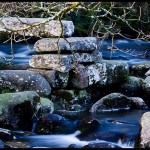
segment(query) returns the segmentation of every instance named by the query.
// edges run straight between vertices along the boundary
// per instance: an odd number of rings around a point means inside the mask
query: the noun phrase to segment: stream
[[[43,135],[33,134],[35,135],[22,136],[22,135],[14,137],[15,140],[27,141],[32,148],[67,148],[71,144],[76,144],[82,146],[86,145],[92,141],[96,141],[101,142],[106,141],[114,143],[123,148],[133,148],[134,146],[135,140],[139,131],[140,126],[139,121],[144,112],[150,111],[149,107],[148,109],[129,110],[109,112],[102,112],[91,115],[100,121],[100,126],[94,130],[90,131],[89,133],[83,134],[79,131],[77,131],[71,134],[59,134]],[[112,53],[108,48],[111,44],[111,40],[105,40],[102,45],[100,49],[102,53],[104,59],[109,59],[120,60],[126,61],[130,65],[137,63],[141,61],[150,61],[150,42],[146,42],[141,40],[139,40],[115,39],[114,43],[117,48],[122,51],[117,50]],[[21,43],[14,43],[13,48],[15,57],[12,61],[13,64],[28,64],[29,58],[35,53],[33,48],[35,44],[29,44],[29,45]],[[0,57],[4,57],[7,61],[13,57],[10,51],[10,43],[6,44],[0,43]],[[85,113],[84,112],[79,118],[79,119],[84,117],[90,114]],[[146,52],[145,54],[137,56],[133,56],[139,54]],[[32,130],[34,131],[34,125]]]

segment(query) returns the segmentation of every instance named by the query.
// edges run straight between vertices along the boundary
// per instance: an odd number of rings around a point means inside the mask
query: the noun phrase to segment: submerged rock
[[[144,77],[146,72],[150,69],[150,62],[148,61],[144,62],[140,62],[131,66],[130,69],[130,75],[141,77]]]
[[[109,142],[103,141],[97,142],[99,141],[95,142],[90,142],[89,144],[82,147],[80,148],[122,148],[116,144],[115,144]]]
[[[73,51],[78,52],[91,52],[97,49],[97,38],[95,37],[68,37],[70,38],[66,38],[66,40],[63,38],[57,39],[59,38],[44,38],[39,40],[35,43],[34,48],[36,52],[58,52],[58,51],[62,52],[66,51],[65,52],[71,51],[69,52]]]
[[[134,146],[136,148],[150,148],[150,133],[149,135],[150,131],[150,125],[149,127],[150,118],[150,112],[147,112],[143,114],[140,121],[140,130]]]
[[[69,72],[64,72],[64,73],[57,71],[53,70],[49,70],[37,69],[29,68],[29,70],[34,71],[38,73],[44,77],[45,77],[45,78],[48,82],[52,88],[65,88],[68,84],[69,76]]]
[[[105,96],[99,100],[94,104],[92,106],[90,110],[89,110],[91,113],[96,112],[110,111],[114,111],[124,109],[130,109],[131,105],[131,100],[127,97],[124,95],[120,93],[112,93],[110,94],[109,94]]]
[[[121,82],[126,81],[126,79],[128,75],[129,70],[128,69],[128,64],[121,61],[107,60],[102,60],[100,61],[88,66],[87,68],[89,79],[89,85],[97,84],[97,86],[101,87],[115,83],[117,83]]]
[[[36,23],[39,23],[47,21],[46,23],[42,24],[38,26],[36,26],[26,30],[26,32],[22,31],[18,31],[17,33],[24,36],[29,36],[46,37],[50,37],[54,36],[55,37],[59,37],[61,34],[61,32],[63,36],[72,36],[72,35],[74,32],[74,26],[72,21],[61,20],[62,24],[62,28],[60,21],[56,20],[54,20],[48,21],[48,19],[46,18],[22,18],[13,17],[9,18],[1,18],[1,22],[0,25],[1,31],[6,32],[5,26],[6,28],[7,26],[7,31],[8,29],[13,30],[17,30],[21,28],[25,28]]]
[[[36,133],[43,134],[54,134],[58,133],[56,134],[66,133],[70,133],[74,132],[76,128],[75,129],[76,125],[75,126],[74,122],[72,122],[68,119],[60,115],[56,114],[45,113],[47,114],[43,114],[43,116],[38,120],[35,130]]]
[[[15,92],[28,91],[35,91],[41,96],[46,96],[50,94],[51,92],[51,88],[49,84],[44,77],[35,72],[27,70],[0,70],[0,89],[9,89],[17,91]]]
[[[92,117],[86,117],[82,119],[81,119],[78,124],[77,129],[81,131],[82,133],[85,132],[92,130],[98,127],[99,125],[100,127],[100,123],[96,118]]]

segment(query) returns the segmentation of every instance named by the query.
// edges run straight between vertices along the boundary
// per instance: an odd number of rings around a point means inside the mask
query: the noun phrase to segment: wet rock
[[[0,89],[9,89],[17,91],[15,92],[26,91],[35,91],[41,96],[46,96],[50,94],[51,92],[51,88],[49,84],[46,80],[45,78],[38,74],[32,71],[24,70],[0,70]]]
[[[49,70],[37,69],[29,68],[29,70],[34,71],[38,73],[44,77],[48,82],[52,88],[65,88],[68,84],[69,77],[69,73],[67,72],[62,73],[62,72],[57,71],[53,70]]]
[[[48,37],[57,37],[61,35],[61,32],[63,36],[72,36],[72,35],[74,31],[74,26],[72,21],[67,21],[63,20],[61,21],[62,23],[63,29],[62,28],[60,22],[58,20],[51,20],[44,24],[38,25],[40,26],[33,27],[27,30],[25,31],[27,32],[22,31],[18,31],[18,34],[28,36]],[[6,28],[7,26],[7,31],[8,29],[13,30],[17,30],[21,28],[25,28],[36,23],[44,22],[48,19],[44,18],[19,18],[19,21],[17,17],[13,17],[9,18],[1,18],[1,22],[0,25],[1,31],[6,32],[5,26]],[[21,19],[21,23],[20,21]],[[63,30],[63,33],[62,31]]]
[[[68,119],[60,115],[56,114],[53,114],[47,113],[45,114],[38,120],[35,130],[36,133],[43,134],[53,134],[60,133],[58,134],[65,133],[71,133],[75,131],[75,127],[76,125]]]
[[[114,111],[124,109],[130,109],[131,105],[131,100],[127,97],[124,95],[120,93],[112,93],[110,94],[109,94],[105,96],[99,100],[94,104],[92,106],[90,110],[89,110],[91,113],[96,112],[110,111]]]
[[[150,76],[150,70],[149,70],[145,73],[145,77]]]
[[[50,54],[32,55],[29,61],[30,68],[31,67],[41,69],[49,69],[56,70],[62,72],[68,72],[75,67],[76,67],[76,63],[84,63],[97,61],[102,59],[102,54],[99,52],[93,52],[92,54],[84,53],[65,54]]]
[[[88,74],[86,68],[85,69],[84,65],[79,64],[76,66],[76,70],[74,71],[71,72],[73,73],[70,73],[71,82],[73,87],[78,89],[82,89],[88,87],[89,83],[88,85]]]
[[[13,141],[9,141],[5,142],[5,144],[4,148],[31,148],[31,147],[28,142],[24,141],[16,140],[11,140]]]
[[[35,43],[34,48],[36,52],[59,52],[57,51],[64,52],[72,51],[79,52],[91,52],[97,49],[97,38],[95,37],[68,37],[70,38],[66,38],[66,41],[64,38],[60,38],[59,40],[59,42],[57,38],[44,38],[39,40]],[[58,44],[56,43],[58,42]]]
[[[31,130],[32,126],[32,117],[34,113],[35,109],[34,108],[39,101],[40,101],[40,97],[39,96],[36,92],[32,91],[23,91],[25,92],[10,93],[0,94],[0,120],[8,120],[8,121],[13,128],[18,128],[24,130]]]
[[[150,112],[147,112],[143,114],[140,121],[140,129],[139,134],[136,140],[134,147],[137,148],[150,148],[150,133],[149,135],[150,131],[150,125],[149,127],[150,118]]]
[[[108,142],[90,142],[89,144],[82,147],[80,148],[121,148],[121,147],[115,144]]]
[[[92,117],[87,117],[83,118],[83,119],[79,121],[77,128],[79,130],[83,133],[84,132],[92,130],[101,125],[100,124],[100,123],[96,118]]]
[[[136,64],[131,66],[130,69],[130,75],[141,77],[144,77],[145,73],[150,69],[150,62],[148,61],[144,62],[140,62]]]
[[[97,86],[101,87],[115,83],[117,83],[121,82],[126,81],[126,79],[128,75],[128,64],[121,61],[107,60],[102,60],[100,61],[88,66],[87,68],[89,79],[89,85],[97,84]]]
[[[122,83],[121,82],[120,88],[121,89],[119,89],[121,93],[125,94],[127,96],[139,96],[143,95],[143,90],[142,86],[143,88],[144,79],[143,79],[139,77],[132,76],[128,76],[126,82]]]
[[[132,102],[131,106],[132,104],[131,108],[138,109],[147,108],[148,107],[142,98],[138,97],[129,97],[129,98]]]

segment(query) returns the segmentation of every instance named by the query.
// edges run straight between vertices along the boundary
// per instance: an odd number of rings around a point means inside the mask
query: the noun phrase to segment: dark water
[[[139,130],[140,124],[139,126],[139,121],[143,113],[150,110],[144,109],[146,110],[131,110],[133,111],[126,110],[117,112],[105,112],[92,115],[99,120],[101,124],[97,129],[90,131],[90,133],[83,134],[78,131],[74,133],[65,135],[44,135],[22,136],[16,138],[27,141],[28,141],[31,147],[38,147],[61,148],[67,148],[71,144],[76,144],[81,146],[86,145],[91,141],[107,141],[115,143],[124,148],[133,148],[134,142]],[[150,61],[150,42],[146,42],[141,40],[134,40],[118,39],[113,43],[122,51],[116,51],[112,53],[107,49],[111,44],[111,40],[105,40],[100,50],[103,55],[103,59],[110,59],[122,60],[127,61],[129,65],[134,64],[141,61]],[[33,44],[28,45],[26,44],[15,43],[13,46],[15,57],[12,61],[13,64],[28,64],[29,59],[34,52]],[[7,61],[12,58],[10,48],[10,44],[4,44],[0,43],[0,57],[5,57]],[[146,52],[145,55],[140,55],[136,57],[132,55],[143,53],[141,52]],[[127,53],[123,52],[128,49],[131,50]],[[83,117],[90,114],[83,114],[82,118]]]

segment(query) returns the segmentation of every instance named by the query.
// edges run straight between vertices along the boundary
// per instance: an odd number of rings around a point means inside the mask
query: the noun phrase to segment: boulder
[[[56,89],[57,87],[57,89],[60,88],[66,88],[68,84],[69,76],[69,72],[62,72],[64,73],[54,70],[50,70],[36,69],[31,68],[27,69],[38,73],[46,79],[52,88]]]
[[[141,77],[144,77],[146,72],[150,69],[150,61],[146,61],[144,62],[140,62],[131,66],[130,69],[130,75]]]
[[[139,77],[132,76],[128,76],[126,82],[121,83],[119,87],[119,91],[123,94],[125,94],[127,96],[139,96],[143,95],[143,87],[144,79],[143,79]]]
[[[91,52],[97,49],[97,38],[95,37],[70,37],[65,39],[63,38],[58,39],[56,38],[44,38],[39,40],[35,43],[34,48],[36,52],[59,52],[57,51],[64,52],[72,51],[79,52]]]
[[[25,28],[32,25],[41,23],[40,25],[28,29],[24,32],[25,31],[17,31],[18,34],[28,36],[46,37],[59,37],[61,34],[62,32],[62,36],[66,36],[67,37],[72,36],[72,35],[74,32],[74,26],[72,21],[61,20],[62,24],[62,28],[60,21],[56,20],[52,20],[50,21],[46,18],[20,18],[19,16],[19,19],[15,17],[11,17],[9,18],[0,18],[1,19],[0,26],[0,32],[4,32],[13,30],[20,30],[21,28]],[[42,25],[42,22],[47,22],[43,24]],[[6,29],[7,27],[7,31]]]
[[[89,111],[92,113],[96,112],[111,111],[124,110],[128,109],[126,110],[130,109],[131,105],[131,100],[127,97],[124,95],[120,93],[113,93],[109,94],[103,97],[95,103],[94,103]]]
[[[15,92],[22,91],[35,91],[41,96],[46,96],[50,94],[51,92],[51,88],[49,84],[44,77],[35,72],[27,70],[0,70],[0,89],[9,89],[17,91]]]
[[[5,120],[7,119],[10,124],[11,124],[13,128],[25,129],[26,130],[31,130],[32,126],[32,117],[33,115],[36,110],[35,109],[36,105],[39,103],[40,99],[39,95],[36,92],[32,91],[23,91],[25,92],[10,93],[0,94],[0,116],[1,120]]]
[[[143,114],[140,121],[140,130],[134,146],[136,148],[150,148],[150,133],[149,135],[150,131],[150,125],[149,127],[150,118],[150,112],[147,112]]]
[[[126,81],[128,74],[129,70],[128,65],[127,63],[121,61],[107,60],[102,60],[100,61],[95,63],[91,65],[87,66],[87,70],[89,78],[89,86],[95,84],[97,84],[98,87],[101,87],[115,83],[117,83],[121,82]]]
[[[143,88],[149,95],[150,93],[150,76],[147,76],[144,81]]]
[[[71,133],[75,131],[76,127],[76,125],[68,119],[60,115],[56,114],[53,114],[47,113],[45,114],[38,120],[35,130],[36,133],[41,134],[56,134],[67,133]]]
[[[30,144],[26,141],[17,140],[13,141],[14,140],[10,141],[6,141],[4,147],[5,148],[31,148]]]
[[[29,61],[30,68],[31,67],[41,69],[49,69],[56,70],[62,72],[68,72],[75,67],[76,67],[76,63],[84,63],[97,61],[102,59],[102,54],[99,52],[94,52],[90,54],[86,53],[82,53],[66,54],[50,54],[32,55]]]

